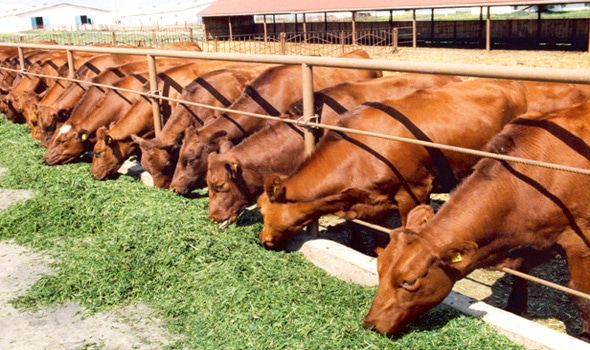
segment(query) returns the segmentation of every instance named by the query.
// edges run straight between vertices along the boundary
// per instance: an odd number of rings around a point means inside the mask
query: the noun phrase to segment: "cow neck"
[[[443,205],[438,213],[428,222],[420,233],[432,246],[435,252],[440,253],[443,247],[450,244],[474,242],[478,245],[472,264],[462,271],[463,277],[478,268],[493,267],[503,264],[505,260],[509,258],[507,254],[510,248],[517,245],[519,239],[517,232],[518,227],[514,223],[520,221],[513,218],[518,215],[518,204],[515,208],[510,206],[511,198],[508,187],[504,188],[500,182],[487,179],[483,176],[472,176],[459,186],[452,194],[448,202]]]

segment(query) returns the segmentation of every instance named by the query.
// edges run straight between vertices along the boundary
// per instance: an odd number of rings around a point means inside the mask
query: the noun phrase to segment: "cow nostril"
[[[365,329],[373,332],[377,332],[377,328],[376,325],[369,322],[365,322],[364,325],[364,327]]]

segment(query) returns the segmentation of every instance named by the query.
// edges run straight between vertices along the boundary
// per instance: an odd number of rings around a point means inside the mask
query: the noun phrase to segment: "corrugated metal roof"
[[[554,0],[531,0],[527,1],[509,0],[478,1],[474,0],[359,0],[277,0],[270,1],[265,0],[218,0],[204,10],[198,13],[199,16],[219,16],[240,15],[273,14],[352,11],[373,10],[408,9],[439,8],[467,7],[494,6],[552,4],[583,3],[583,1],[574,1],[562,0],[558,2]]]

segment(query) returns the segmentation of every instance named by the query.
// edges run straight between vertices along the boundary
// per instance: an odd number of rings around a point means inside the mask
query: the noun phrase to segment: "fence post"
[[[280,34],[280,49],[281,55],[286,55],[286,33],[282,32]]]
[[[193,33],[193,28],[189,28],[189,40],[190,42],[194,42]]]
[[[158,47],[157,36],[156,31],[154,28],[152,31],[152,46],[157,47]]]
[[[341,54],[344,54],[345,52],[345,32],[343,31],[341,31],[340,36],[341,50]]]
[[[112,35],[112,45],[116,46],[117,45],[117,41],[116,34],[113,30]]]
[[[158,97],[159,95],[157,77],[156,64],[155,57],[151,55],[147,55],[149,75],[150,89],[150,97],[152,104],[153,118],[155,135],[157,136],[160,132],[162,128],[162,122],[160,114],[160,102]]]
[[[208,44],[208,35],[206,27],[206,26],[203,22],[202,27],[202,33],[203,39],[202,39],[204,44]]]
[[[24,54],[24,51],[22,47],[17,47],[19,59],[20,68],[21,72],[24,72],[26,69]]]
[[[214,52],[217,52],[215,53],[219,52],[218,43],[218,39],[217,35],[214,39]]]
[[[398,48],[399,33],[399,29],[396,27],[397,28],[393,28],[392,35],[392,37],[393,53],[397,52]]]
[[[303,114],[302,118],[306,121],[310,118],[314,118],[314,102],[313,79],[313,67],[303,63],[302,66],[302,85],[303,93],[302,97],[303,103]],[[312,153],[315,145],[315,138],[309,127],[305,126],[303,128],[305,148],[305,153],[308,157]],[[307,233],[313,236],[318,236],[319,228],[318,220],[314,220],[307,225]]]
[[[75,76],[75,70],[73,52],[72,50],[66,50],[68,65],[68,78],[73,79]]]

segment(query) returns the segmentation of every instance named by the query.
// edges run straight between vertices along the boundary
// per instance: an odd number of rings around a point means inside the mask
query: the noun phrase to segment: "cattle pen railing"
[[[314,137],[311,128],[321,128],[365,135],[457,152],[467,153],[483,157],[544,167],[558,171],[566,171],[590,176],[590,169],[579,168],[486,152],[396,136],[358,130],[323,124],[315,122],[316,117],[313,113],[313,66],[355,69],[368,69],[388,71],[504,79],[590,84],[590,70],[554,68],[519,67],[488,65],[411,62],[323,57],[252,54],[234,54],[168,50],[104,47],[71,46],[11,43],[0,43],[0,47],[12,47],[18,49],[20,65],[20,69],[0,68],[20,74],[39,75],[26,71],[24,49],[63,50],[68,54],[69,70],[68,77],[49,76],[50,78],[61,79],[83,84],[98,85],[93,82],[74,79],[75,71],[73,53],[78,51],[111,54],[144,55],[148,61],[150,92],[132,91],[149,98],[152,102],[156,135],[160,132],[162,123],[159,112],[159,100],[166,100],[210,108],[224,112],[237,112],[243,115],[295,124],[303,128],[305,140],[305,153],[311,153],[314,146]],[[300,65],[302,69],[303,99],[303,116],[297,120],[287,119],[217,107],[161,96],[157,89],[157,75],[155,61],[156,57],[171,57],[201,60],[210,60],[275,64]],[[590,295],[504,267],[502,271],[576,296],[590,300]],[[388,233],[390,229],[356,219],[352,221],[376,230]],[[111,86],[99,85],[116,90],[125,90]],[[317,221],[311,228],[312,233],[317,227]]]

